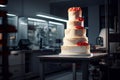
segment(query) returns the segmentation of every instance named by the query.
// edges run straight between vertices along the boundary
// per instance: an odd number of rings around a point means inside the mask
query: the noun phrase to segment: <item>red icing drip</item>
[[[75,28],[80,29],[84,29],[84,27],[80,26],[75,26]]]
[[[78,42],[77,45],[80,46],[88,46],[89,44],[85,42]]]
[[[76,19],[79,21],[84,21],[84,18],[80,17]]]

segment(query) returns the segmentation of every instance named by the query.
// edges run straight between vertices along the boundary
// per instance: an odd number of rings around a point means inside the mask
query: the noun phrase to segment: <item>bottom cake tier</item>
[[[60,55],[90,55],[90,45],[86,46],[61,46],[61,51]]]

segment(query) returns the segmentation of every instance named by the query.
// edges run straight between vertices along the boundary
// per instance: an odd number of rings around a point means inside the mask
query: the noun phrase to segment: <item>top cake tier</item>
[[[82,17],[82,9],[79,7],[72,7],[68,9],[68,19],[73,21],[74,20],[75,20],[80,17]]]

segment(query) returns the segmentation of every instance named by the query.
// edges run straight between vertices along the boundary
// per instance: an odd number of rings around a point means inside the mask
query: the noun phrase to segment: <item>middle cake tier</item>
[[[79,37],[77,38],[84,36],[86,36],[86,29],[65,29],[65,37],[68,38],[76,38]]]
[[[84,21],[68,21],[67,24],[67,29],[83,29],[84,27]]]
[[[84,36],[77,38],[63,38],[63,46],[75,46],[80,44],[81,43],[88,43],[88,38]]]

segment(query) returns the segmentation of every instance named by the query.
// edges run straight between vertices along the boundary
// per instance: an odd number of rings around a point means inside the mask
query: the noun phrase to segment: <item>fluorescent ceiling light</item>
[[[28,25],[24,22],[20,22],[21,25]]]
[[[51,24],[62,25],[64,24],[56,22],[50,21],[48,22]]]
[[[6,7],[6,5],[1,5],[0,3],[0,7]]]
[[[50,16],[46,15],[39,14],[35,15],[37,16],[49,19],[53,19],[58,21],[67,22],[67,20],[63,19]]]
[[[9,13],[6,15],[11,16],[17,16],[14,14],[9,14]]]
[[[32,18],[28,18],[28,20],[41,22],[47,22],[44,20]]]

